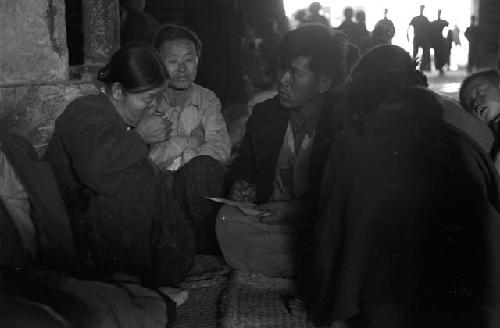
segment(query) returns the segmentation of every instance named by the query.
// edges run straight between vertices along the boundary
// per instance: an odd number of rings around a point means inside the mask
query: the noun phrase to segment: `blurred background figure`
[[[479,65],[480,53],[480,48],[481,36],[479,28],[476,24],[476,17],[471,15],[470,22],[470,26],[466,29],[465,33],[465,37],[466,37],[469,43],[469,47],[467,68],[467,72],[472,72],[476,67],[477,69]]]
[[[145,7],[145,0],[120,0],[120,39],[121,45],[125,45],[133,43],[142,43],[149,44],[155,31],[159,27],[159,23],[149,14],[144,11]]]
[[[296,20],[297,26],[298,27],[305,23],[306,19],[306,10],[304,9],[299,9],[294,15],[294,19]]]
[[[389,9],[385,8],[384,11],[384,18],[378,21],[375,26],[374,29],[373,34],[377,30],[380,35],[383,39],[384,39],[386,44],[392,44],[392,38],[394,37],[395,33],[395,28],[393,22],[387,17]]]
[[[338,28],[340,30],[345,33],[349,42],[355,46],[359,47],[361,43],[361,39],[358,25],[353,19],[354,15],[354,11],[352,7],[346,7],[344,10],[344,20]]]
[[[417,56],[419,50],[421,47],[423,52],[420,67],[421,70],[428,71],[430,70],[430,56],[429,33],[430,23],[427,17],[423,14],[425,7],[424,5],[420,5],[420,15],[413,17],[408,27],[407,34],[407,38],[409,41],[409,36],[408,32],[411,26],[413,29],[413,59],[415,60]]]
[[[392,38],[394,35],[394,27],[384,22],[380,23],[382,20],[376,24],[374,29],[372,33],[361,45],[360,49],[362,53],[364,53],[373,48],[380,45],[387,44],[389,45],[392,44]]]
[[[448,35],[448,28],[449,23],[441,18],[442,11],[440,8],[438,11],[438,18],[430,24],[429,34],[430,38],[430,44],[434,51],[434,64],[440,75],[444,74],[443,68],[447,60],[448,55],[447,40],[443,37],[445,34]]]
[[[363,10],[357,10],[355,16],[357,25],[356,25],[358,30],[357,31],[360,41],[360,45],[367,39],[370,37],[370,33],[367,29],[366,24],[366,12]]]
[[[330,23],[326,17],[320,14],[320,12],[322,8],[321,4],[318,2],[314,2],[310,4],[309,9],[309,14],[310,14],[306,21],[306,23],[313,23],[325,25],[325,26],[330,27]]]

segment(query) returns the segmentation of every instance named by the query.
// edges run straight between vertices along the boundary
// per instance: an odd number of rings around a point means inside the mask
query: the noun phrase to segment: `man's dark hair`
[[[306,57],[310,59],[309,68],[316,74],[332,77],[334,87],[344,81],[346,72],[345,63],[345,58],[347,50],[347,43],[345,35],[340,32],[331,32],[327,27],[317,24],[308,24],[291,31],[285,35],[280,47],[280,63],[281,67],[286,68],[290,66],[291,62],[299,57]]]
[[[474,111],[470,103],[467,103],[467,96],[466,91],[468,86],[473,82],[480,79],[495,85],[498,85],[500,82],[500,73],[496,70],[490,69],[492,70],[486,70],[470,74],[463,81],[460,87],[459,94],[459,99],[460,103],[465,109],[469,111]]]
[[[202,45],[201,41],[195,32],[190,29],[186,27],[174,24],[163,24],[165,25],[160,26],[153,37],[152,43],[153,47],[159,50],[161,46],[165,41],[184,40],[192,41],[194,44],[196,49],[197,57],[201,56],[202,49]]]

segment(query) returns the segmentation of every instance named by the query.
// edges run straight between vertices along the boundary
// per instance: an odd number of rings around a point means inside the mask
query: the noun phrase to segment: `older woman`
[[[135,46],[120,49],[99,73],[97,78],[106,85],[101,93],[82,97],[72,102],[57,120],[53,137],[48,147],[47,157],[54,170],[63,195],[67,210],[72,220],[80,254],[90,273],[100,277],[119,272],[124,272],[138,276],[145,283],[156,285],[174,284],[182,280],[192,264],[193,256],[193,241],[189,227],[175,211],[176,205],[167,191],[165,177],[156,170],[149,158],[149,146],[168,139],[171,129],[170,123],[154,111],[167,79],[167,74],[160,58],[153,48],[146,46]]]
[[[159,52],[170,77],[167,89],[161,94],[158,110],[166,114],[172,125],[171,139],[153,146],[150,155],[155,164],[163,171],[170,172],[173,178],[173,191],[187,218],[195,234],[196,248],[198,252],[210,252],[217,249],[217,244],[215,239],[214,224],[217,207],[204,197],[218,197],[222,195],[222,185],[225,172],[223,165],[228,162],[231,150],[231,142],[228,135],[224,118],[221,113],[221,104],[215,93],[194,83],[201,52],[201,42],[195,33],[189,29],[178,25],[166,24],[158,30],[153,40],[153,45]]]

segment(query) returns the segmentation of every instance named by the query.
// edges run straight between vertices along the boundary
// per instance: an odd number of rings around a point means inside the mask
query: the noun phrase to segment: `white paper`
[[[269,211],[266,210],[262,210],[258,209],[256,204],[247,202],[241,202],[233,201],[223,198],[205,197],[215,202],[221,203],[237,207],[242,212],[247,215],[256,216],[262,216],[269,215]]]

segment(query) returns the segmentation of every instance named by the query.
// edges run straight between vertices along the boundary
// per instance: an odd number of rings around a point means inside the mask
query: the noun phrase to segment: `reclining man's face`
[[[310,70],[309,65],[310,60],[308,57],[300,56],[293,60],[292,60],[288,67],[284,67],[280,78],[278,90],[280,102],[281,105],[286,108],[297,108],[306,104],[320,94],[320,80],[314,72]]]
[[[481,85],[475,88],[472,96],[474,108],[475,112],[479,118],[487,124],[495,131],[498,129],[498,125],[500,120],[500,88],[493,84],[488,82]]]

